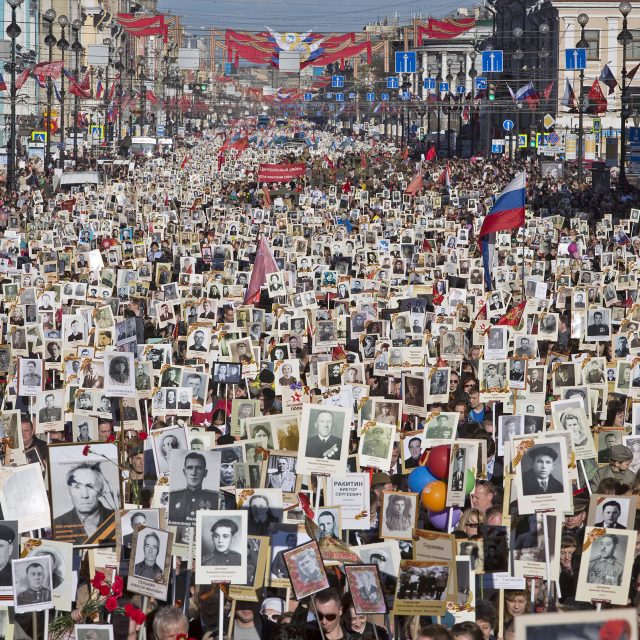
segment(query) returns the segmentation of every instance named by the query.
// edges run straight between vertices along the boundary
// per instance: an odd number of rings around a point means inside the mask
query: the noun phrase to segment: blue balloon
[[[423,466],[418,466],[411,471],[408,477],[408,486],[410,491],[416,493],[421,493],[425,486],[430,483],[438,479],[431,473],[427,467]]]

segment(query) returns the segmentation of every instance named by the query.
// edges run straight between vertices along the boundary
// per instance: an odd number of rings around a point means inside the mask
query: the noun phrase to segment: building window
[[[627,46],[627,51],[626,55],[628,60],[640,60],[640,30],[630,30],[633,38],[632,42]]]
[[[587,60],[599,60],[600,56],[599,49],[599,41],[600,31],[596,30],[586,29],[585,32],[585,38],[588,43],[587,54]]]

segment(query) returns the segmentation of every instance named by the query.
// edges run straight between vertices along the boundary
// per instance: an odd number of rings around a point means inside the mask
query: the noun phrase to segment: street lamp
[[[47,130],[45,156],[45,167],[47,171],[51,164],[51,138],[52,134],[51,123],[51,117],[53,90],[53,78],[47,77]],[[43,41],[48,48],[48,62],[52,63],[53,47],[57,45],[57,40],[53,34],[53,24],[56,18],[56,11],[51,8],[44,12],[42,19],[48,28],[48,32]]]
[[[443,83],[442,72],[441,74],[442,68],[439,64],[436,80],[436,91],[438,111],[437,112],[437,152],[441,151],[440,150],[441,140],[441,108],[442,98],[440,88],[442,81]]]
[[[125,50],[121,45],[116,50],[118,57],[115,67],[118,73],[118,84],[117,91],[118,109],[117,132],[117,139],[118,147],[120,147],[121,140],[122,118],[121,112],[123,91],[123,79],[122,77],[125,67],[122,61]]]
[[[450,97],[451,93],[451,83],[453,79],[451,72],[452,61],[448,61],[447,65],[448,67],[448,72],[446,78],[448,85],[448,101],[449,103],[447,111],[447,130],[446,134],[447,146],[447,158],[450,158],[451,154],[450,135],[451,137],[451,101]]]
[[[626,121],[627,117],[626,106],[626,98],[627,80],[626,76],[627,72],[626,67],[626,51],[627,47],[633,40],[633,36],[627,27],[627,17],[632,9],[631,3],[626,0],[620,3],[618,8],[623,17],[623,23],[621,32],[617,36],[618,43],[622,46],[623,52],[621,95],[621,137],[619,169],[619,186],[624,186],[626,183],[626,170],[625,166],[626,146]]]
[[[584,125],[583,121],[584,111],[584,69],[580,69],[580,77],[579,100],[578,104],[579,116],[578,147],[578,180],[582,183],[583,175],[584,138]],[[588,43],[585,37],[585,28],[589,21],[588,15],[582,12],[578,17],[578,22],[581,28],[581,38],[576,44],[576,49],[588,49]]]
[[[473,158],[474,153],[475,125],[474,119],[476,83],[475,79],[478,74],[475,65],[477,54],[475,50],[473,50],[468,54],[471,61],[471,67],[468,74],[471,80],[472,88],[471,86],[472,98],[470,112],[470,118],[469,120],[471,128],[470,145],[470,154]]]
[[[9,192],[15,191],[17,186],[16,181],[17,147],[16,142],[16,40],[21,33],[21,29],[17,23],[16,18],[16,10],[24,0],[7,0],[11,10],[11,22],[7,27],[6,32],[11,41],[11,61],[10,65],[11,77],[10,104],[10,129],[9,152],[7,171],[7,185]]]
[[[104,137],[107,147],[109,147],[112,136],[110,135],[111,131],[111,127],[108,121],[109,95],[109,69],[111,62],[111,58],[113,51],[112,42],[111,38],[104,38],[102,44],[108,47],[108,52],[105,70],[105,82],[103,98],[104,108]]]
[[[65,37],[65,30],[69,23],[69,19],[65,14],[58,16],[58,23],[61,28],[61,37],[57,42],[57,46],[61,52],[61,56],[63,72],[61,75],[61,89],[60,94],[61,98],[61,102],[60,151],[59,149],[60,168],[64,169],[65,132],[65,94],[64,73],[65,53],[71,45]]]
[[[75,67],[74,72],[76,79],[78,79],[79,73],[79,56],[83,49],[79,39],[79,34],[83,23],[80,19],[74,19],[71,25],[74,37],[74,41],[71,48],[75,55]],[[78,95],[74,94],[74,123],[73,127],[74,139],[73,143],[74,161],[75,168],[78,169],[78,123],[79,101]]]
[[[524,33],[523,29],[519,27],[513,28],[513,36],[516,41],[516,48],[512,55],[512,56],[515,61],[516,69],[516,87],[519,88],[520,72],[522,66],[521,62],[524,56],[520,43]],[[516,110],[516,134],[520,133],[522,128],[521,123],[521,110]],[[512,152],[512,143],[511,132],[509,132],[509,158],[511,158]]]

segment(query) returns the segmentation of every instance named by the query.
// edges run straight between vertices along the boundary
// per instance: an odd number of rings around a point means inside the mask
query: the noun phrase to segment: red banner
[[[262,164],[259,166],[258,179],[261,182],[265,182],[269,183],[276,182],[286,182],[294,178],[302,176],[306,173],[306,165],[303,163],[295,164]]]
[[[425,28],[424,24],[418,23],[416,38],[417,42],[417,46],[422,46],[423,35],[430,39],[451,39],[461,34],[475,26],[475,18],[446,18],[443,20],[438,20],[430,18]]]
[[[164,15],[146,16],[139,17],[132,14],[124,13],[118,13],[116,19],[117,21],[130,36],[139,37],[157,35],[162,36],[165,43],[167,42],[168,33],[168,29],[164,19]]]

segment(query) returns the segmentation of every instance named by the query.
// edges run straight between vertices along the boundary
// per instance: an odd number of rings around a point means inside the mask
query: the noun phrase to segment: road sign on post
[[[486,77],[479,76],[475,78],[475,86],[476,90],[483,90],[487,89],[488,84],[487,79]]]
[[[466,92],[466,87],[462,85],[460,85],[456,87],[456,92],[460,95],[464,95]]]
[[[375,101],[375,93],[371,92],[368,92],[366,95],[366,101],[371,102]]]
[[[504,130],[509,131],[510,131],[514,128],[514,124],[512,120],[508,119],[507,119],[503,122],[503,126]]]
[[[526,148],[527,146],[528,137],[527,134],[518,134],[518,147],[521,148]]]
[[[423,85],[424,89],[429,90],[434,90],[436,87],[436,79],[433,77],[428,77],[423,79]]]
[[[345,98],[344,95],[344,93],[337,93],[336,92],[335,97],[336,102],[343,102]]]
[[[398,89],[399,87],[399,79],[396,77],[387,77],[387,88],[390,89]]]
[[[332,76],[332,85],[331,83],[332,88],[340,88],[344,87],[344,76],[343,76],[336,75]]]
[[[47,138],[47,132],[45,131],[32,131],[31,134],[31,141],[34,142],[42,142],[42,143],[46,142]]]
[[[417,52],[399,51],[395,53],[395,73],[415,73],[417,69]]]
[[[577,70],[586,69],[586,48],[570,48],[565,50],[566,70]]]
[[[440,93],[443,93],[448,91],[449,89],[449,83],[447,82],[441,82],[439,86]]]
[[[503,72],[503,50],[490,50],[482,52],[482,72],[488,72],[499,73]]]
[[[387,93],[382,93],[381,96],[381,100],[384,101],[389,101],[389,94]]]
[[[312,101],[312,100],[313,97],[311,93],[304,93],[303,97],[304,101]]]

